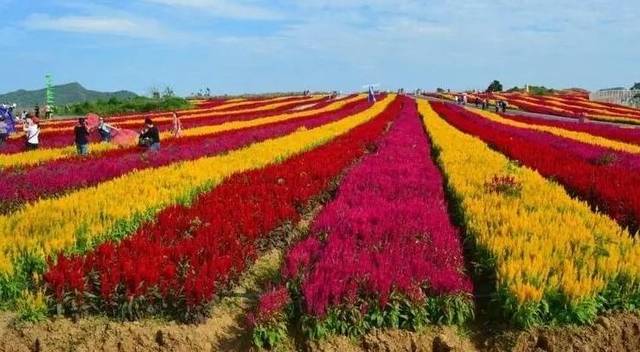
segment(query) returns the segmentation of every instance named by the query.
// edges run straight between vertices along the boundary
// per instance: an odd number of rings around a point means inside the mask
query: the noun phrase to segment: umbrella
[[[93,129],[97,128],[100,122],[99,121],[100,117],[98,115],[91,113],[90,113],[85,116],[87,126],[90,130]]]
[[[111,142],[115,144],[123,147],[136,145],[138,140],[138,134],[136,131],[125,129],[112,130],[112,137]]]

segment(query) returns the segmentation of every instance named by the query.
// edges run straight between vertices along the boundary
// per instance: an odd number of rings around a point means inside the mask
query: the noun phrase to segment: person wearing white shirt
[[[39,142],[39,133],[40,131],[38,125],[33,121],[31,117],[28,116],[24,125],[24,128],[26,140],[26,150],[34,150],[38,148]]]

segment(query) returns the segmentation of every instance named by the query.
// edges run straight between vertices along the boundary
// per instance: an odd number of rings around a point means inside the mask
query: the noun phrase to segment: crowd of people
[[[484,98],[476,97],[474,100],[474,104],[476,108],[480,108],[484,110],[488,109],[490,104],[488,99]],[[494,105],[496,113],[500,112],[505,113],[508,107],[508,103],[503,100],[496,100]],[[456,95],[455,100],[456,104],[461,105],[465,105],[469,104],[469,97],[465,94],[460,95]]]
[[[17,133],[16,125],[21,125],[25,143],[25,150],[28,151],[38,149],[40,142],[40,128],[39,109],[34,109],[34,114],[24,111],[18,116],[14,116],[13,111],[15,109],[15,105],[0,105],[0,148],[12,134]],[[78,118],[78,122],[74,128],[74,142],[78,155],[85,156],[89,154],[90,137],[92,133],[97,132],[100,136],[101,142],[106,143],[112,142],[112,138],[117,134],[124,131],[107,122],[103,117],[98,117],[97,124],[90,125],[86,117]],[[141,130],[136,133],[129,131],[131,135],[138,136],[138,146],[153,152],[158,152],[160,149],[160,133],[158,128],[150,117],[147,117]],[[172,134],[174,138],[180,137],[182,132],[182,124],[179,116],[177,112],[172,112]]]

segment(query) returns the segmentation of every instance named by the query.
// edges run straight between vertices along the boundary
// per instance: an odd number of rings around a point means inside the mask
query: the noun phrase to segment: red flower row
[[[640,128],[633,128],[623,127],[619,125],[605,124],[595,122],[585,121],[580,123],[576,121],[567,121],[544,119],[520,115],[500,114],[505,118],[529,124],[556,127],[572,131],[583,132],[593,135],[624,142],[632,144],[640,145]]]
[[[546,133],[524,129],[493,122],[465,109],[445,103],[432,103],[433,108],[451,124],[462,131],[478,137],[499,151],[533,169],[546,177],[552,178],[561,184],[571,193],[576,195],[598,209],[608,214],[620,224],[635,232],[640,228],[640,166],[640,156],[633,154],[619,152],[588,144],[578,142]]]
[[[229,111],[227,115],[221,116],[218,111],[211,113],[216,115],[206,115],[194,118],[185,119],[181,122],[184,129],[220,124],[233,121],[241,121],[276,115],[307,105],[307,102],[294,102],[275,108],[267,110],[251,112],[237,112]],[[40,148],[59,148],[74,145],[74,134],[73,130],[63,130],[52,129],[41,132],[40,143]],[[12,154],[25,151],[24,140],[20,139],[10,139],[0,149],[0,154]],[[119,128],[136,130],[143,128],[143,117],[135,121],[128,120],[121,123],[115,123],[114,125]],[[166,121],[156,121],[156,125],[161,132],[168,131],[173,127],[171,120]],[[303,110],[295,110],[300,111],[314,109],[319,109],[333,103],[329,99],[325,99]],[[97,132],[90,136],[91,143],[98,143],[101,139]],[[77,121],[71,121],[73,125]]]
[[[256,257],[256,241],[287,221],[296,221],[299,217],[298,208],[323,191],[336,176],[357,158],[363,155],[365,146],[375,141],[399,109],[399,102],[395,101],[378,117],[329,143],[279,164],[233,176],[215,189],[199,197],[190,207],[174,206],[161,212],[154,223],[149,224],[119,243],[105,243],[89,254],[65,259],[62,255],[44,276],[49,292],[53,293],[57,302],[71,312],[78,307],[114,315],[124,310],[129,318],[135,318],[137,314],[122,308],[136,301],[147,312],[159,311],[189,320],[202,309],[203,305],[212,300],[217,291],[244,270],[247,263]],[[92,300],[92,304],[84,305],[84,300]]]
[[[136,147],[105,152],[96,157],[82,158],[68,158],[51,161],[43,164],[15,171],[11,170],[5,172],[3,181],[0,185],[0,208],[10,210],[28,201],[33,201],[52,195],[58,195],[73,189],[91,186],[113,179],[133,170],[141,170],[209,156],[239,148],[245,145],[288,134],[301,127],[312,128],[341,119],[364,110],[369,106],[365,99],[361,99],[332,112],[323,112],[297,119],[237,130],[200,136],[178,138],[163,142],[163,152],[141,155],[145,152]]]

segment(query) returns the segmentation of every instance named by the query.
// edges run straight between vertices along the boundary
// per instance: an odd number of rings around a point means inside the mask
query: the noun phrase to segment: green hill
[[[75,82],[62,85],[54,86],[56,101],[56,105],[61,105],[95,101],[100,100],[107,100],[113,97],[123,100],[138,97],[135,93],[129,91],[103,92],[93,91],[85,88],[80,84]],[[0,94],[0,103],[6,103],[10,104],[15,103],[21,107],[30,107],[38,104],[43,105],[45,101],[45,89],[31,91],[19,90],[4,94]]]

